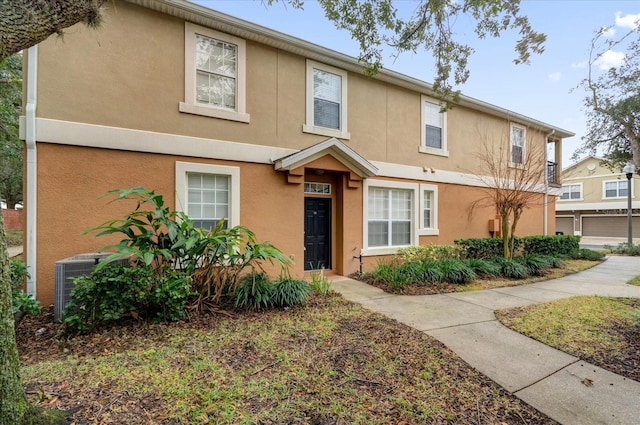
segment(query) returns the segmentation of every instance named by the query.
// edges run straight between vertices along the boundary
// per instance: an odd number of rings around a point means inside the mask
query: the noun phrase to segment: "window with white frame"
[[[369,247],[382,247],[403,246],[410,245],[412,241],[412,191],[408,190],[370,187],[368,193],[368,239]]]
[[[562,185],[562,194],[560,197],[561,200],[575,200],[582,199],[582,184],[571,184],[567,185]]]
[[[615,180],[611,181],[603,181],[603,198],[626,198],[628,195],[628,180]]]
[[[224,221],[225,229],[239,224],[239,167],[181,162],[176,162],[176,209],[185,212],[193,222],[195,226],[208,229],[214,227],[220,220]]]
[[[437,186],[425,184],[421,184],[420,187],[421,198],[420,207],[421,212],[420,223],[420,228],[419,235],[439,235],[437,218],[438,202],[438,195]]]
[[[180,102],[180,111],[189,113],[245,122],[249,122],[249,116],[245,111],[246,59],[246,44],[244,40],[233,36],[185,22],[185,102]]]
[[[515,124],[511,124],[510,129],[510,162],[515,165],[520,165],[524,164],[525,160],[525,150],[526,128],[522,126]]]
[[[448,156],[446,132],[446,112],[443,112],[440,104],[435,100],[425,96],[421,96],[421,122],[422,124],[420,152]]]
[[[306,95],[307,99],[306,108],[306,124],[302,127],[305,132],[346,139],[350,137],[347,128],[347,72],[334,67],[307,60]]]

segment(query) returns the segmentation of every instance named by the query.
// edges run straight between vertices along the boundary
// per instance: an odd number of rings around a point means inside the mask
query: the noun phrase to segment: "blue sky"
[[[563,144],[563,166],[567,167],[572,161],[571,156],[580,143],[586,128],[582,99],[585,93],[580,89],[571,92],[586,75],[589,46],[595,30],[612,24],[617,35],[624,33],[627,23],[640,17],[640,2],[605,0],[522,0],[521,8],[535,29],[548,35],[544,54],[532,56],[530,65],[514,65],[513,60],[516,56],[514,49],[517,33],[508,33],[497,39],[476,40],[466,18],[458,19],[454,30],[476,50],[469,61],[470,79],[460,88],[464,94],[531,117],[576,133],[574,137],[565,140]],[[205,6],[308,41],[354,56],[358,56],[358,47],[347,31],[339,31],[325,17],[319,5],[314,0],[305,0],[304,11],[296,10],[281,3],[268,7],[259,0],[195,0]],[[434,73],[429,52],[421,51],[415,54],[406,53],[394,60],[390,48],[385,54],[385,67],[428,82],[433,81]],[[418,5],[417,0],[400,0],[401,7],[411,12]],[[612,66],[621,59],[622,52],[612,52],[606,56]]]

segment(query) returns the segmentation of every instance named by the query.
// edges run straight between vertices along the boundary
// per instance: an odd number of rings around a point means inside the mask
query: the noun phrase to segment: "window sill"
[[[329,137],[333,137],[346,140],[350,140],[350,133],[345,131],[315,126],[304,124],[302,130],[305,133],[320,135]]]
[[[508,165],[510,168],[514,168],[524,170],[526,169],[526,166],[522,163],[516,163],[509,161]]]
[[[392,255],[397,254],[400,249],[409,247],[414,245],[403,245],[405,246],[383,247],[364,248],[361,253],[363,257],[369,256]]]
[[[219,109],[207,106],[180,102],[179,105],[179,111],[185,113],[223,119],[233,121],[248,123],[250,122],[250,115],[246,113],[241,113],[227,110]]]
[[[557,199],[558,202],[577,202],[584,201],[583,197],[578,199]]]
[[[433,148],[432,147],[420,146],[419,148],[419,152],[422,153],[441,156],[445,157],[449,157],[449,153],[448,150]]]
[[[437,229],[419,229],[419,235],[422,236],[435,236],[439,235],[439,229],[435,228]]]

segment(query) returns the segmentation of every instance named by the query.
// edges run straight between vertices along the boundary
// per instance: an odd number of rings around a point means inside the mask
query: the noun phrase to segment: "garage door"
[[[627,216],[602,216],[600,217],[582,217],[582,236],[589,236],[614,237],[628,237]],[[640,237],[640,217],[635,217],[634,215],[632,224],[633,237]]]
[[[556,217],[556,232],[561,232],[565,235],[574,235],[574,225],[573,227],[574,217]]]

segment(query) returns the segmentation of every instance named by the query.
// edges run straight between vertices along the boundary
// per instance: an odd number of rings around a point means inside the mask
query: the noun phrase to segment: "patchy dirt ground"
[[[101,331],[91,335],[71,338],[63,335],[61,325],[53,323],[53,309],[46,309],[39,317],[25,317],[16,330],[23,369],[29,370],[50,363],[42,374],[27,374],[26,391],[30,400],[42,407],[77,410],[71,417],[71,422],[79,424],[185,424],[214,423],[311,424],[319,425],[360,423],[377,424],[556,424],[552,420],[519,400],[469,366],[438,342],[418,331],[349,303],[338,297],[315,297],[303,308],[265,312],[206,315],[193,321],[170,324],[133,323]],[[233,391],[241,395],[230,401],[205,401],[203,381],[210,390],[213,381],[219,390],[235,385]],[[115,358],[126,373],[93,372],[92,368],[104,367],[104,359]],[[146,381],[161,380],[146,387],[141,369],[161,357],[158,367]],[[208,367],[196,373],[193,381],[184,381],[196,366],[202,367],[202,360],[217,364],[221,374]],[[222,416],[223,411],[237,416]]]

